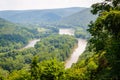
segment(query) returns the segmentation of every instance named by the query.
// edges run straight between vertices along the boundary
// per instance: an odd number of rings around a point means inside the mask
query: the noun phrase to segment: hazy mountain
[[[63,18],[64,17],[66,17],[78,12],[86,8],[81,7],[80,8],[78,7],[74,7],[72,8],[67,8],[57,9],[53,9],[39,10],[22,10],[16,11],[18,10],[11,11],[13,10],[9,11],[0,11],[0,17],[10,21],[12,22],[19,23],[41,23],[50,22],[54,22],[59,20]]]
[[[60,20],[60,23],[65,24],[74,25],[78,26],[76,25],[84,26],[88,26],[88,25],[91,20],[95,20],[97,16],[98,15],[91,15],[93,14],[89,11],[92,10],[90,8],[86,8],[86,9],[80,11],[76,13],[69,16],[65,17]]]
[[[57,25],[59,26],[57,27],[66,25],[71,26],[77,26],[86,27],[84,26],[88,27],[87,26],[91,20],[95,20],[97,16],[91,14],[90,12],[90,8],[76,7],[72,7],[74,8],[69,8],[53,9],[37,10],[22,10],[6,11],[0,11],[0,17],[15,23],[23,23],[21,24],[26,23],[35,24],[48,25],[48,24],[53,25]]]

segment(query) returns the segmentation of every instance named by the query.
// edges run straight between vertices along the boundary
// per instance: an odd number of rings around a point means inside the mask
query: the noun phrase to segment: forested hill
[[[41,39],[41,41],[36,44],[34,48],[30,48],[22,50],[13,50],[21,47],[21,44],[24,44],[23,39],[27,40],[29,34],[31,37],[30,31],[29,29],[18,26],[20,25],[14,24],[12,23],[2,19],[0,19],[0,72],[0,80],[120,80],[120,0],[104,0],[104,2],[100,3],[93,4],[92,7],[92,11],[91,9],[92,14],[96,14],[99,15],[95,21],[94,22],[90,22],[89,27],[87,30],[90,33],[91,37],[89,38],[87,46],[85,52],[81,55],[77,64],[73,64],[71,68],[67,69],[65,69],[64,65],[65,63],[60,61],[64,61],[68,59],[68,58],[76,47],[78,42],[75,37],[66,35],[56,35],[56,33]],[[79,20],[77,18],[83,17],[83,22],[85,18],[90,19],[86,17],[91,17],[91,16],[84,13],[86,10],[90,11],[90,9],[85,9],[81,11],[83,12],[78,12],[74,13],[74,17],[70,18],[70,17],[73,13],[68,15],[71,20],[67,24],[62,22],[58,24],[55,24],[64,27],[63,25],[68,25],[71,22],[73,18],[77,20]],[[54,29],[57,33],[59,31],[55,28],[48,25],[47,24],[47,27],[40,27],[40,26],[36,28],[37,31],[42,32],[48,33],[50,28]],[[80,36],[84,37],[84,33],[81,34],[80,32],[85,32],[85,30],[84,30],[78,26],[73,26],[74,28],[76,27],[76,29],[75,36],[79,37]],[[60,20],[61,19],[65,17],[67,18],[66,16],[59,18],[61,17],[56,14],[54,16],[52,12],[53,19]],[[14,14],[11,18],[11,19],[15,17],[17,14],[17,16],[21,22],[21,16],[19,17],[16,11],[16,15]],[[32,20],[34,16],[23,16],[27,19],[28,19]],[[19,13],[22,15],[24,15],[27,13]],[[106,4],[107,1],[112,4]],[[81,24],[80,23],[74,20],[72,21]],[[79,16],[77,16],[78,14],[79,13]],[[56,18],[55,16],[57,16],[57,19]],[[24,19],[22,19],[23,21],[24,22]],[[53,33],[52,31],[49,32]],[[47,18],[42,18],[45,19]]]
[[[60,27],[60,26],[71,27],[71,26],[74,27],[76,26],[87,27],[89,23],[91,20],[95,20],[96,18],[96,16],[91,14],[90,11],[91,9],[90,8],[78,7],[71,7],[73,8],[68,8],[54,9],[38,10],[21,10],[17,11],[19,10],[9,11],[0,11],[0,17],[15,23],[34,24],[39,24],[43,26],[43,25],[47,26],[45,25],[50,25]]]
[[[29,29],[21,27],[21,26],[10,22],[1,18],[0,19],[0,52],[4,52],[14,49],[20,48],[21,47],[29,41],[27,40],[33,37],[33,33],[32,32],[31,33]]]
[[[26,45],[31,39],[44,37],[49,36],[51,34],[57,33],[58,31],[58,29],[56,28],[51,27],[47,28],[41,28],[40,26],[38,27],[34,26],[34,27],[29,26],[29,28],[23,25],[18,24],[14,23],[11,22],[4,19],[0,18],[0,53],[2,52],[6,52],[10,51],[14,49],[18,49]]]
[[[78,12],[66,17],[63,18],[59,21],[63,24],[76,25],[81,25],[79,26],[84,27],[88,26],[88,25],[90,21],[94,21],[97,17],[97,15],[94,15],[90,12],[91,8],[88,8],[84,9]]]
[[[0,16],[1,18],[5,18],[7,20],[12,21],[10,22],[23,23],[41,23],[50,22],[54,22],[60,20],[62,18],[78,12],[86,8],[80,7],[81,8],[77,7],[71,7],[73,8],[68,8],[54,9],[39,10],[22,10],[16,11],[18,10],[11,11],[13,10],[9,11],[0,11]]]
[[[89,28],[88,30],[91,35],[92,36],[88,42],[88,47],[87,47],[85,52],[80,56],[78,63],[73,66],[69,71],[71,72],[70,79],[67,80],[71,80],[74,76],[74,79],[72,80],[120,80],[120,0],[104,0],[104,2],[100,3],[93,4],[92,7],[92,14],[97,14],[99,15],[95,21],[90,23]],[[103,4],[105,5],[100,5]]]

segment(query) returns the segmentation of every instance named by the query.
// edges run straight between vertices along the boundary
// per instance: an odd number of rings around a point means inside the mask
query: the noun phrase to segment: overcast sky
[[[0,10],[19,10],[34,9],[45,9],[58,8],[73,7],[90,7],[92,3],[93,4],[94,3],[104,1],[102,0],[0,0]]]

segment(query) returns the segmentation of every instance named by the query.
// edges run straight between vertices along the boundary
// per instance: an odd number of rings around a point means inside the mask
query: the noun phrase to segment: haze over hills
[[[40,10],[26,10],[18,11],[20,10],[10,11],[0,11],[0,80],[120,80],[120,23],[120,0],[103,0],[99,3],[93,4],[91,8],[78,8],[78,7],[58,9]],[[62,1],[62,5],[67,3],[71,5],[75,3],[87,5],[93,2],[100,1],[98,0],[91,1],[89,0],[84,1],[78,0],[61,0],[57,1],[47,0],[31,0],[23,0],[25,1],[17,0],[3,0],[0,6],[2,6],[0,10],[5,8],[9,9],[13,8],[18,9],[18,7],[25,8],[30,7],[26,4],[32,3],[31,7],[38,7],[35,1],[41,1],[39,2],[45,1],[44,5],[49,2],[49,5],[52,1],[52,4],[46,7],[55,6],[57,7],[60,2],[58,1]],[[90,20],[94,20],[93,22],[89,24]],[[42,5],[38,3],[42,9]],[[54,2],[58,3],[54,5]],[[91,9],[93,13],[90,13]],[[91,14],[97,14],[94,16]],[[88,24],[90,25],[88,28]],[[25,5],[22,4],[25,3]]]
[[[39,10],[18,10],[20,11],[15,10],[11,11],[13,10],[9,11],[0,11],[0,17],[10,21],[12,22],[19,23],[35,23],[50,22],[57,21],[64,17],[65,17],[80,11],[86,8],[73,7],[75,8],[68,8],[54,9]]]
[[[86,34],[86,30],[87,26],[91,20],[95,20],[96,18],[96,16],[93,16],[90,12],[90,8],[77,7],[73,7],[71,8],[56,9],[38,10],[23,10],[17,11],[19,10],[11,11],[0,11],[0,28],[0,39],[3,44],[3,40],[7,42],[8,39],[7,36],[11,36],[10,39],[11,40],[15,38],[15,39],[19,39],[19,38],[15,36],[17,36],[21,37],[20,40],[21,38],[25,39],[20,41],[23,41],[23,44],[26,44],[28,39],[28,38],[39,37],[48,35],[48,33],[58,32],[58,28],[62,27],[64,28],[68,27],[76,29],[75,30],[75,36],[78,37],[84,37],[88,34]],[[31,29],[28,29],[24,27],[22,27],[19,24],[15,24],[13,23],[18,23],[23,24],[22,26],[25,24],[33,24],[32,27],[30,25]],[[36,24],[40,24],[38,26],[34,25]],[[43,33],[40,32],[43,31]],[[45,24],[45,28],[44,26]],[[34,26],[34,30],[33,28]],[[46,33],[47,31],[47,35]],[[9,41],[8,43],[10,43]],[[2,19],[3,18],[5,19]],[[21,48],[21,45],[20,46]]]
[[[28,38],[39,37],[48,35],[48,33],[58,32],[58,28],[61,27],[65,27],[63,28],[70,27],[75,29],[75,36],[80,37],[84,37],[88,34],[86,34],[86,30],[88,23],[92,20],[96,19],[96,16],[93,16],[90,12],[90,8],[81,8],[75,7],[73,8],[68,8],[58,9],[40,10],[28,10],[16,11],[18,10],[12,11],[0,11],[0,28],[0,40],[2,40],[1,42],[3,42],[3,37],[4,37],[4,41],[8,40],[7,36],[12,36],[9,38],[13,39],[15,35],[15,39],[19,39],[18,37],[16,38],[16,36],[19,36],[26,39],[23,40],[23,44],[27,42]],[[28,29],[24,27],[24,24],[29,24],[33,24],[31,28],[32,29]],[[18,23],[23,24],[22,27],[18,24],[14,24],[14,23]],[[35,26],[35,24],[40,24],[37,26]],[[46,27],[42,26],[43,23]],[[41,32],[41,31],[46,31],[42,33]],[[30,27],[32,25],[28,26]],[[34,29],[32,28],[33,26],[34,28]],[[47,35],[46,33],[47,31]],[[35,37],[34,35],[35,33]],[[5,19],[2,19],[3,18]]]
[[[91,14],[90,12],[90,8],[78,7],[71,7],[73,8],[68,8],[54,9],[38,10],[18,10],[4,11],[0,11],[0,17],[15,23],[34,24],[52,24],[56,25],[56,23],[60,25],[66,24],[76,26],[74,25],[86,26],[87,26],[87,25],[90,21],[95,19],[96,17]]]
[[[60,22],[66,24],[72,25],[74,26],[81,25],[79,26],[84,27],[89,26],[87,25],[91,22],[89,21],[94,21],[97,17],[97,15],[94,15],[90,12],[91,8],[88,8],[84,9],[76,13],[66,17],[62,18]]]

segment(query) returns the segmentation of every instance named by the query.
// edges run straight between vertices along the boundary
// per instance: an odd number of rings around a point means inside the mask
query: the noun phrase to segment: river
[[[72,64],[77,62],[79,58],[79,57],[84,51],[87,44],[87,41],[83,39],[77,39],[78,41],[78,46],[73,52],[70,57],[69,59],[68,57],[68,61],[67,59],[65,63],[65,68],[69,68],[73,65]],[[64,34],[67,35],[74,35],[74,30],[72,29],[60,29],[59,32],[59,34],[64,35]]]
[[[71,55],[71,57],[67,60],[65,64],[65,68],[69,68],[73,65],[72,64],[77,62],[79,58],[79,57],[84,51],[87,43],[86,40],[80,39],[78,39],[78,46],[73,52]]]
[[[28,43],[29,44],[22,48],[24,49],[32,47],[34,47],[37,42],[41,40],[39,39],[36,39],[32,40]]]
[[[74,35],[74,30],[71,28],[62,28],[60,29],[59,30],[59,34],[62,35]]]
[[[65,62],[65,68],[69,68],[73,65],[72,64],[77,62],[80,55],[84,52],[87,42],[86,40],[82,39],[77,39],[78,41],[78,46],[73,52],[70,57],[71,58],[68,58]],[[73,29],[65,28],[66,29],[62,28],[64,29],[59,29],[59,34],[61,35],[65,35],[63,34],[68,35],[74,35],[74,30]],[[39,39],[35,39],[31,41],[30,41],[28,45],[27,45],[23,48],[22,49],[33,47],[34,47],[35,44],[39,41],[41,40]]]
[[[62,34],[74,35],[74,31],[71,29],[70,28],[68,29],[64,28],[66,29],[62,28],[64,29],[59,29],[59,34],[63,35]],[[35,44],[39,41],[41,40],[39,39],[35,39],[33,40],[32,40],[24,47],[21,49],[31,48],[29,47],[34,47]]]

